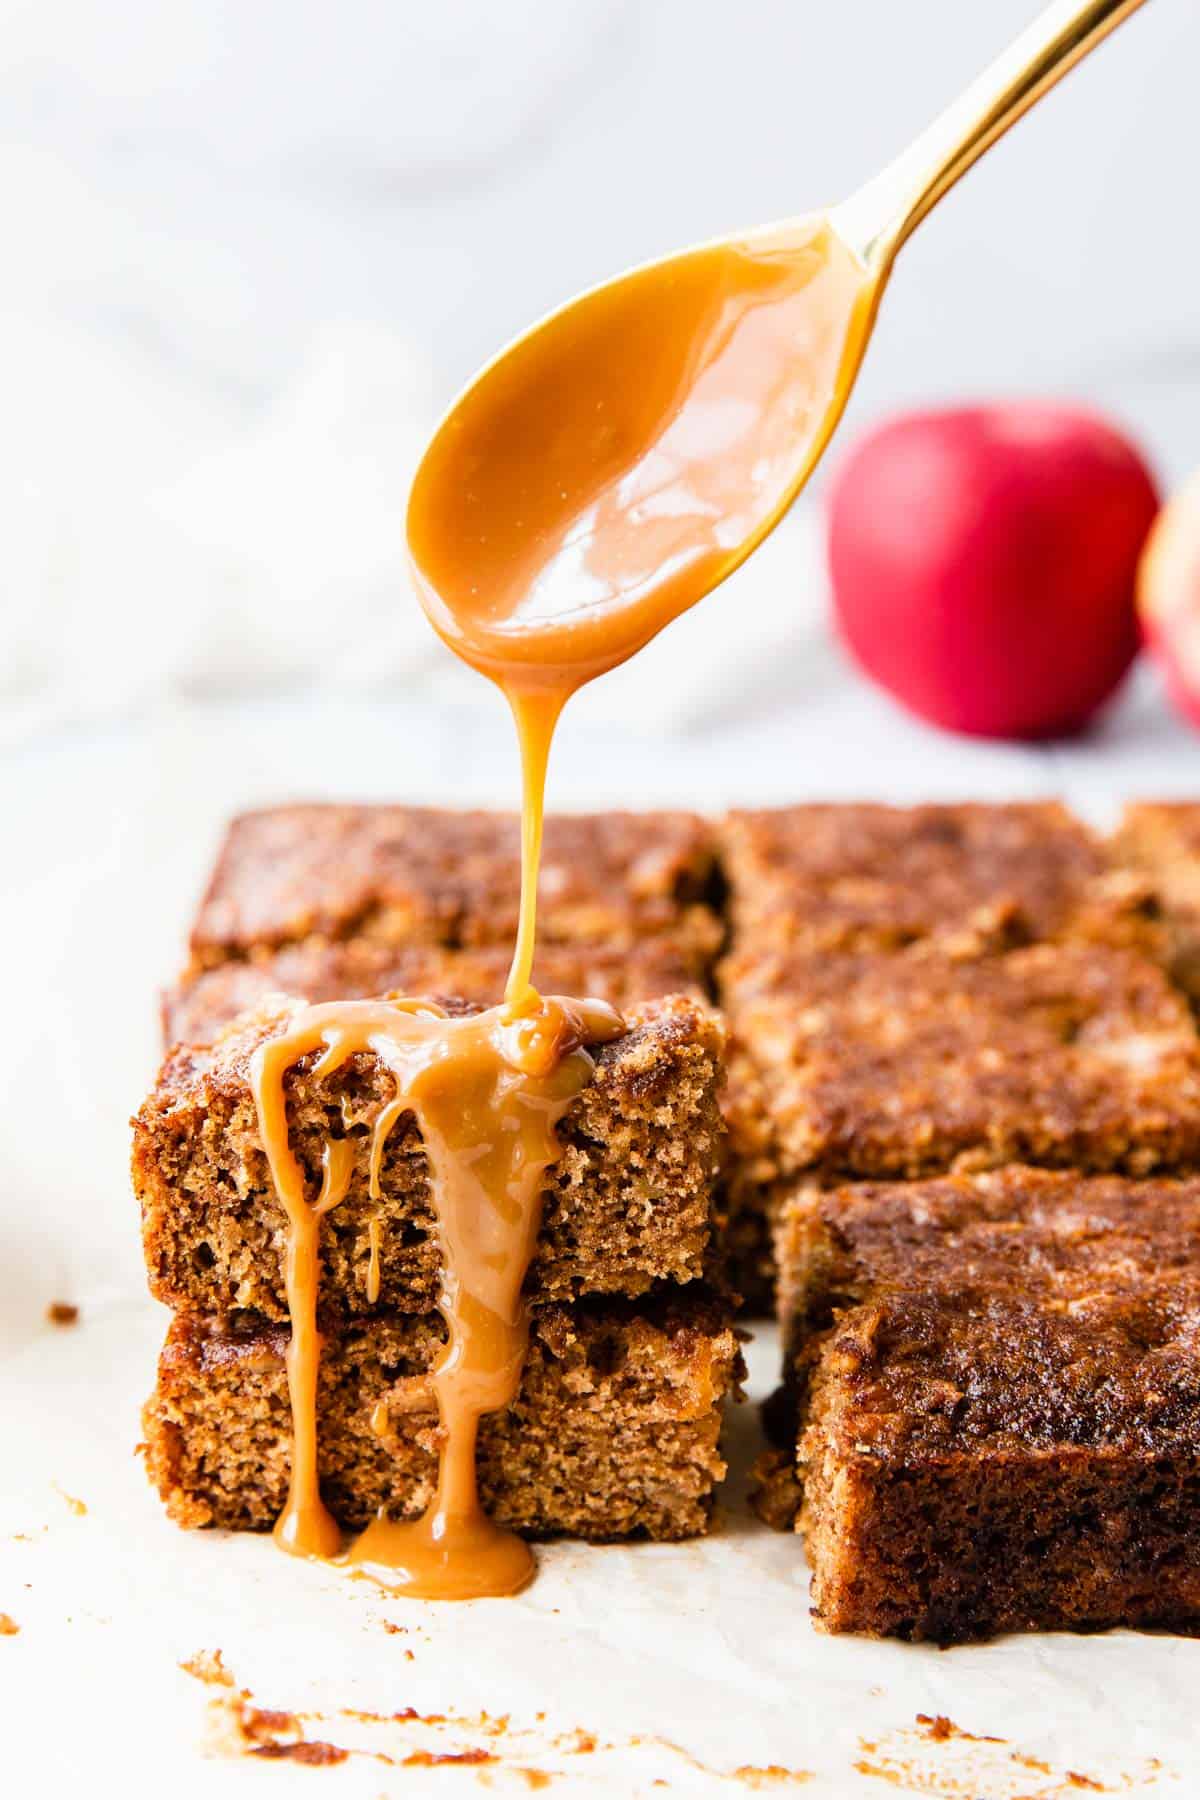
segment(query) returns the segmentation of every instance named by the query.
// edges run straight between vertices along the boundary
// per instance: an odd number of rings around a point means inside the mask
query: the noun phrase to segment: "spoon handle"
[[[998,138],[1077,63],[1144,2],[1132,0],[1054,0],[996,60],[893,162],[832,213],[839,235],[875,273],[882,275],[903,243],[936,203]]]

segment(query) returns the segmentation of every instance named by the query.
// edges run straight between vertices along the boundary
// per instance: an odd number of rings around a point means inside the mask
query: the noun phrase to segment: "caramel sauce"
[[[382,1227],[378,1214],[373,1214],[368,1222],[369,1244],[370,1248],[368,1270],[366,1284],[366,1297],[369,1305],[377,1304],[381,1287],[382,1268],[381,1263],[382,1241]]]
[[[319,1233],[322,1218],[345,1198],[352,1154],[344,1139],[326,1143],[322,1188],[313,1202],[288,1141],[285,1075],[302,1058],[315,1056],[318,1077],[365,1050],[381,1058],[395,1078],[395,1097],[378,1117],[370,1150],[370,1198],[378,1203],[386,1139],[402,1113],[414,1113],[425,1145],[442,1254],[439,1305],[449,1336],[430,1380],[440,1415],[441,1447],[435,1500],[419,1521],[375,1520],[344,1555],[345,1563],[415,1597],[462,1598],[518,1592],[535,1567],[527,1545],[489,1520],[478,1499],[475,1457],[479,1419],[511,1402],[521,1378],[529,1328],[522,1288],[538,1233],[543,1176],[558,1154],[555,1125],[593,1073],[588,1047],[621,1031],[620,1017],[601,1003],[541,998],[532,983],[545,779],[553,733],[564,704],[580,686],[625,660],[738,566],[783,511],[836,423],[872,316],[867,272],[823,220],[688,253],[639,271],[584,297],[520,340],[467,391],[433,440],[414,483],[406,528],[419,597],[435,629],[458,655],[502,688],[516,723],[522,762],[522,883],[519,927],[503,1005],[471,1017],[450,1017],[423,1000],[345,1002],[312,1007],[255,1054],[251,1077],[272,1178],[287,1217],[288,1378],[294,1424],[290,1493],[275,1530],[278,1543],[296,1554],[335,1557],[342,1535],[319,1495],[317,1430]],[[375,1405],[369,1428],[386,1443],[391,1415],[428,1397],[421,1383],[415,1395]],[[378,1298],[382,1249],[378,1216],[371,1218],[367,1298]]]
[[[345,1197],[353,1158],[349,1139],[327,1141],[321,1192],[309,1202],[304,1174],[288,1142],[285,1076],[300,1059],[314,1056],[313,1077],[329,1075],[357,1053],[372,1052],[386,1064],[396,1083],[396,1096],[378,1116],[369,1152],[370,1199],[377,1202],[387,1136],[403,1113],[415,1115],[428,1159],[443,1263],[438,1303],[449,1337],[431,1378],[443,1435],[436,1496],[418,1522],[375,1521],[347,1552],[346,1561],[417,1597],[460,1598],[517,1592],[533,1573],[532,1553],[521,1539],[492,1525],[478,1502],[474,1452],[479,1418],[508,1404],[518,1390],[529,1326],[522,1288],[539,1230],[543,1177],[558,1153],[555,1125],[593,1073],[588,1047],[613,1037],[622,1029],[620,1017],[604,1003],[538,999],[536,1008],[514,1016],[503,1006],[467,1017],[449,1017],[429,1001],[332,1002],[300,1012],[288,1032],[261,1045],[252,1058],[251,1079],[272,1178],[290,1224],[286,1270],[291,1332],[287,1367],[293,1415],[293,1449],[289,1496],[274,1533],[281,1547],[298,1554],[331,1558],[341,1550],[342,1534],[320,1498],[317,1455],[319,1221]],[[370,1419],[375,1434],[387,1437],[387,1408],[381,1402]]]
[[[543,734],[571,692],[626,659],[733,571],[777,519],[837,421],[871,317],[876,284],[825,220],[694,250],[634,272],[575,301],[511,346],[462,396],[434,438],[414,480],[407,521],[409,547],[421,601],[436,630],[459,656],[498,683],[515,705],[544,695]]]

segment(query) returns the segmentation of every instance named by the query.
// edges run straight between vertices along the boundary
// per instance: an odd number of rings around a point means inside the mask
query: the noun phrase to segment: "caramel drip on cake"
[[[374,1305],[378,1301],[381,1284],[381,1224],[378,1214],[373,1214],[368,1223],[370,1252],[366,1285],[366,1297],[369,1304]]]
[[[442,1254],[439,1306],[449,1337],[431,1378],[443,1428],[437,1491],[427,1514],[416,1522],[375,1521],[350,1548],[345,1559],[417,1598],[459,1598],[516,1593],[533,1574],[533,1555],[521,1539],[493,1525],[481,1508],[476,1487],[475,1450],[479,1419],[511,1402],[519,1385],[529,1329],[522,1285],[538,1238],[544,1173],[558,1155],[556,1124],[594,1072],[588,1046],[609,1040],[622,1030],[620,1016],[603,1003],[535,998],[532,1010],[514,1017],[505,1006],[467,1017],[450,1017],[426,1000],[335,1002],[304,1010],[286,1033],[260,1046],[252,1061],[251,1078],[271,1175],[288,1218],[287,1291],[293,1332],[287,1361],[294,1439],[289,1497],[275,1529],[278,1543],[294,1553],[325,1557],[338,1553],[342,1536],[319,1494],[316,1413],[320,1344],[318,1325],[320,1218],[345,1196],[351,1153],[344,1139],[326,1143],[323,1189],[312,1205],[287,1136],[286,1074],[301,1058],[316,1055],[315,1075],[329,1075],[355,1054],[373,1053],[384,1061],[396,1080],[396,1097],[378,1118],[370,1152],[370,1198],[377,1200],[386,1137],[404,1112],[414,1114],[424,1141]]]

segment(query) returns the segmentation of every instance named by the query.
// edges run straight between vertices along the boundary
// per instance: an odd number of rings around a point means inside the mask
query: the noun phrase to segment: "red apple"
[[[1183,715],[1200,728],[1200,471],[1164,507],[1149,536],[1141,562],[1138,579],[1138,604],[1147,639],[1163,670],[1168,690]]]
[[[845,639],[865,671],[915,713],[947,729],[981,736],[1034,739],[1076,732],[1112,694],[1138,651],[1140,635],[1134,599],[1137,560],[1159,504],[1153,479],[1138,451],[1106,421],[1079,409],[1042,403],[1014,402],[902,415],[858,443],[834,480],[829,517],[829,552],[836,616]]]

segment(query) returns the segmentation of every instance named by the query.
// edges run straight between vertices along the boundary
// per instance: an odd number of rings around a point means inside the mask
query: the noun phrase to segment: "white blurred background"
[[[436,646],[409,592],[401,544],[406,481],[432,419],[481,359],[548,305],[640,257],[841,198],[905,143],[1037,10],[1033,0],[400,0],[0,0],[0,925],[12,1030],[0,1036],[0,1247],[38,1319],[49,1289],[141,1288],[124,1125],[156,1058],[155,986],[177,966],[186,919],[225,815],[238,806],[295,795],[513,803],[513,743],[496,695]],[[1026,391],[1080,396],[1123,417],[1170,480],[1200,461],[1200,256],[1195,188],[1200,155],[1200,9],[1195,0],[1152,0],[950,195],[904,253],[840,444],[883,411],[909,403]],[[567,711],[551,777],[557,806],[787,800],[808,795],[1015,795],[1060,790],[1100,816],[1125,792],[1200,789],[1199,739],[1171,716],[1148,669],[1085,743],[1036,749],[946,739],[904,717],[850,669],[826,630],[816,481],[814,495],[729,585]]]
[[[311,685],[377,695],[432,682],[465,705],[489,703],[447,667],[410,602],[400,542],[405,480],[429,423],[472,369],[517,328],[576,289],[645,256],[842,197],[898,149],[1036,10],[1035,0],[741,0],[446,0],[434,7],[374,0],[117,0],[7,0],[0,8],[0,205],[5,249],[0,311],[0,733],[10,741],[49,724],[138,707],[165,693],[194,697]],[[1020,390],[1084,395],[1126,418],[1172,477],[1200,458],[1200,241],[1194,228],[1200,13],[1193,0],[1154,0],[953,193],[906,252],[843,437],[881,411],[914,401]],[[798,548],[739,619],[751,642],[734,648],[718,623],[697,630],[739,689],[790,654],[820,610],[811,558]],[[592,703],[596,716],[636,718],[680,650]],[[713,697],[698,639],[696,686],[664,702],[666,723],[695,723]]]

